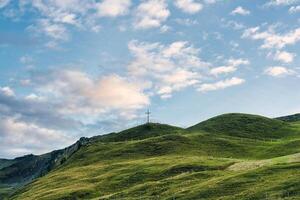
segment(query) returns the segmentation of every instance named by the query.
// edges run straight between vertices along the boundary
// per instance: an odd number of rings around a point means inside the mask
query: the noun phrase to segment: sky
[[[257,114],[269,117],[276,117],[300,112],[300,54],[300,0],[134,0],[0,0],[0,158],[11,158],[28,154],[40,154],[68,146],[83,136],[89,137],[120,130],[146,122],[145,110],[150,109],[152,122],[165,123],[183,127],[187,127],[219,114],[237,112]]]

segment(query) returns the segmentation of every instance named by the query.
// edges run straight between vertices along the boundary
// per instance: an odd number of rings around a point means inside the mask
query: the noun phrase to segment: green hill
[[[189,130],[193,131],[197,130],[209,132],[213,133],[217,133],[240,137],[264,139],[265,138],[280,138],[289,136],[294,133],[290,129],[290,125],[282,121],[276,119],[272,119],[256,115],[243,114],[235,113],[226,114],[212,118],[208,120],[195,125],[189,128]]]
[[[168,125],[155,123],[150,123],[148,124],[142,125],[125,130],[118,133],[114,133],[102,136],[95,137],[102,141],[107,142],[116,142],[120,141],[137,140],[164,135],[173,133],[174,134],[179,133],[184,131],[185,130],[181,128]]]
[[[295,115],[290,115],[276,118],[276,119],[287,122],[300,122],[300,114],[293,114]]]
[[[212,200],[219,199],[238,200],[245,199],[300,199],[300,126],[296,123],[290,123],[259,116],[243,114],[226,114],[208,120],[186,129],[160,124],[146,124],[120,132],[91,138],[83,138],[79,141],[79,145],[64,157],[63,161],[53,167],[46,173],[40,176],[24,186],[17,189],[8,199],[24,200],[93,199],[147,199],[208,199]],[[6,162],[0,160],[0,165]],[[0,177],[0,183],[4,180]]]

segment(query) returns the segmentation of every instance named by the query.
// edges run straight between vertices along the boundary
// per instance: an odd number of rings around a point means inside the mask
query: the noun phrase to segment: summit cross
[[[151,112],[149,110],[149,108],[145,114],[147,115],[147,124],[151,123],[150,122],[150,116]]]

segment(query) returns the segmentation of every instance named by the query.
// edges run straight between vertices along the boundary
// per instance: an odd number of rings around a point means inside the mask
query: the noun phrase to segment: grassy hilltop
[[[55,164],[48,172],[26,182],[25,186],[16,187],[8,181],[1,191],[6,194],[11,193],[9,199],[17,200],[96,199],[122,199],[126,200],[145,199],[211,199],[233,200],[250,199],[300,199],[300,120],[288,120],[272,119],[260,116],[243,114],[228,114],[218,116],[185,129],[168,125],[149,123],[120,132],[91,138],[82,138],[79,145],[69,153],[63,152],[59,153],[60,162]],[[11,175],[7,170],[15,164],[16,160],[0,160],[0,192],[4,178]],[[5,191],[11,187],[10,192]]]

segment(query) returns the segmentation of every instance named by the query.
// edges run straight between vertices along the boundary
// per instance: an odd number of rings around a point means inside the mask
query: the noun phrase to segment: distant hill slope
[[[118,133],[114,133],[97,137],[99,140],[107,142],[115,142],[120,141],[137,140],[144,139],[152,137],[160,136],[168,134],[174,134],[185,131],[183,130],[185,129],[177,127],[163,124],[153,123],[148,123],[150,124],[146,124],[135,127],[122,131]]]
[[[39,177],[43,176],[56,167],[62,164],[75,152],[79,149],[84,142],[83,140],[79,140],[79,141],[69,147],[61,150],[57,150],[49,153],[38,156],[34,155],[28,155],[21,157],[16,158],[12,160],[4,159],[0,160],[0,194],[0,199],[6,196],[1,190],[5,190],[5,193],[9,193],[15,189],[21,187],[26,184]]]
[[[13,160],[5,159],[0,159],[0,170],[5,167],[11,165],[14,161]]]
[[[59,150],[60,154],[54,160],[58,161],[44,176],[40,176],[24,186],[17,189],[8,199],[17,200],[35,200],[112,199],[131,200],[144,199],[148,200],[161,199],[202,199],[206,200],[225,199],[231,200],[256,199],[300,199],[300,125],[255,115],[239,114],[226,114],[205,121],[187,129],[167,125],[150,123],[116,133],[88,138],[83,138],[68,150]],[[9,191],[9,187],[3,188],[1,174],[2,169],[13,169],[9,167],[0,168],[0,194]],[[32,162],[25,162],[23,166],[33,167]],[[11,161],[0,160],[0,166],[4,164]]]
[[[300,113],[298,114],[291,115],[280,117],[274,119],[276,119],[287,122],[298,122],[299,121],[300,123]]]
[[[219,133],[228,135],[233,136],[249,138],[255,138],[259,139],[270,138],[279,138],[287,136],[293,132],[289,129],[288,124],[282,121],[275,119],[271,119],[266,117],[255,115],[235,113],[227,114],[222,115],[212,118],[188,128],[188,130],[193,131],[201,130],[213,133]]]

